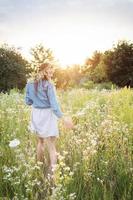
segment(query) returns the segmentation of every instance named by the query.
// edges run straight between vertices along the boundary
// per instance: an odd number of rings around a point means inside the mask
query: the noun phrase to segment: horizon
[[[83,63],[85,59],[89,57],[97,50],[102,52],[110,48],[120,40],[133,41],[133,30],[132,25],[133,11],[133,0],[96,0],[65,0],[67,1],[59,0],[56,1],[52,0],[47,1],[45,0],[37,0],[39,1],[32,0],[20,2],[16,0],[12,2],[8,0],[0,0],[0,25],[1,43],[6,43],[13,46],[22,48],[21,52],[25,57],[29,58],[29,50],[37,45],[37,44],[42,43],[46,48],[50,48],[53,52],[55,57],[63,67],[64,66]]]

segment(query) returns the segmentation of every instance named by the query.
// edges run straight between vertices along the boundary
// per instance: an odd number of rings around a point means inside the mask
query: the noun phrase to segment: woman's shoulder
[[[30,78],[27,80],[27,84],[32,84],[36,81],[32,78]]]
[[[27,88],[29,88],[33,87],[34,83],[34,80],[30,79],[28,79],[26,85]]]

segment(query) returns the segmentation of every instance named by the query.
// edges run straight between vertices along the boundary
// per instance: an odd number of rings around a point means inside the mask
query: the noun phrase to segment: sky
[[[41,42],[46,48],[51,48],[56,58],[60,63],[63,66],[74,64],[79,64],[84,63],[85,59],[91,56],[95,50],[102,51],[109,49],[120,40],[124,40],[133,41],[133,25],[132,21],[133,17],[133,0],[0,0],[0,44],[7,43],[16,47],[21,47],[22,54],[28,59],[30,58],[30,48],[34,47]]]

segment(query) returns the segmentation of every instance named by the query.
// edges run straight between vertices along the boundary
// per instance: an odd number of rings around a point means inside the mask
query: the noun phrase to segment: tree
[[[106,51],[105,54],[104,58],[104,62],[106,66],[106,72],[109,80],[118,85],[118,86],[122,86],[122,87],[130,84],[131,87],[133,87],[133,44],[126,41],[119,41],[117,45],[111,50]]]
[[[30,76],[33,78],[35,78],[38,71],[38,66],[43,63],[46,63],[47,62],[52,64],[55,69],[55,73],[56,71],[55,75],[56,74],[58,74],[59,68],[59,66],[57,60],[55,58],[53,53],[51,49],[49,48],[44,47],[42,44],[37,44],[35,47],[31,48],[31,53],[32,57],[31,64],[33,70]],[[57,77],[58,76],[54,75],[54,77],[53,78],[55,82],[57,78]]]
[[[51,62],[55,64],[56,62],[55,58],[51,49],[49,48],[44,47],[42,44],[39,44],[37,45],[33,48],[31,48],[32,62],[31,60],[34,71],[36,71],[38,66],[39,65],[46,62]]]
[[[25,87],[27,76],[30,71],[30,66],[27,60],[24,59],[20,53],[19,50],[14,48],[15,47],[10,47],[6,44],[5,44],[0,47],[0,92],[3,91],[3,92],[8,91],[13,88],[23,89]]]
[[[100,83],[109,81],[107,75],[106,70],[106,66],[103,61],[103,59],[101,59],[100,63],[92,70],[91,71],[89,75],[89,79],[96,83]]]
[[[101,52],[95,51],[92,56],[92,58],[88,58],[86,59],[85,64],[83,69],[86,74],[88,72],[89,74],[91,70],[92,72],[97,66],[100,62],[103,54]]]
[[[86,81],[90,80],[91,81],[96,82],[94,83],[98,83],[102,82],[107,81],[107,77],[105,71],[105,66],[103,62],[103,53],[97,51],[96,50],[93,54],[92,58],[90,58],[86,59],[85,64],[82,71],[83,71],[84,74],[86,78]]]

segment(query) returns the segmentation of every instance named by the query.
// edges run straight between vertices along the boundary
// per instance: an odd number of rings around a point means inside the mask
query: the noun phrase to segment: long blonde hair
[[[45,74],[45,69],[52,66],[51,65],[50,63],[44,63],[40,65],[39,64],[38,71],[34,80],[34,85],[36,96],[37,94],[39,81],[42,80],[48,80],[48,77],[46,72]]]

